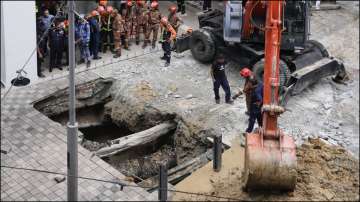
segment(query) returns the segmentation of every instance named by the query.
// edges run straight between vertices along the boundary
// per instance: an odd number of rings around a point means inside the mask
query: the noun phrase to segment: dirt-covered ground
[[[205,194],[233,198],[241,200],[258,200],[281,201],[306,201],[310,200],[317,201],[325,201],[329,200],[338,201],[359,201],[359,161],[353,157],[341,147],[328,145],[323,141],[319,139],[310,139],[297,149],[298,166],[297,167],[297,183],[295,191],[286,193],[253,192],[250,194],[242,191],[243,183],[242,185],[241,169],[235,168],[230,172],[228,176],[218,181],[214,181],[213,185],[213,190]],[[196,200],[217,200],[219,199],[209,197],[203,198],[197,196]]]

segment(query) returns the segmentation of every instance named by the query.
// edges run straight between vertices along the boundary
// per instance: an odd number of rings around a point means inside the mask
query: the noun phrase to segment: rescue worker
[[[125,33],[123,37],[124,39],[124,48],[128,50],[130,45],[131,36],[134,35],[137,29],[137,23],[136,8],[132,1],[128,1],[127,4],[125,16],[125,24],[126,22],[125,29]]]
[[[98,19],[99,21],[99,13],[95,10],[94,9],[91,13],[89,20],[90,30],[90,46],[89,44],[90,51],[90,55],[93,55],[93,59],[97,60],[102,58],[98,56],[98,55],[100,43],[100,37],[101,39],[100,32],[100,25]]]
[[[177,7],[173,5],[169,7],[169,13],[168,18],[169,22],[173,28],[174,28],[176,32],[178,32],[178,28],[179,28],[182,22],[182,20],[178,17],[176,13],[177,11]]]
[[[69,24],[68,20],[64,20],[64,22],[62,24],[63,28],[65,32],[64,47],[65,54],[66,56],[66,60],[65,65],[68,66],[69,64],[69,52],[68,45],[69,41],[68,43],[69,35]]]
[[[90,41],[90,27],[89,23],[85,20],[83,15],[81,15],[77,22],[76,29],[76,39],[77,37],[76,43],[79,44],[80,48],[81,55],[81,59],[79,62],[80,64],[84,62],[86,63],[86,67],[89,68],[91,64],[90,59],[89,43]]]
[[[41,15],[40,19],[42,23],[42,31],[45,32],[52,26],[52,24],[54,17],[53,15],[49,14],[49,10],[47,9],[45,9],[42,16]],[[43,42],[41,47],[44,53],[44,56],[48,55],[47,54],[48,35],[43,38]]]
[[[145,48],[146,46],[145,40],[147,32],[148,26],[148,11],[145,7],[145,1],[143,0],[138,0],[137,3],[136,12],[137,18],[137,22],[136,39],[136,44],[137,46],[140,42],[140,33],[142,32],[144,36],[144,43],[142,47]]]
[[[149,28],[147,33],[145,42],[144,43],[144,47],[146,47],[148,42],[149,44],[150,42],[150,37],[151,33],[153,33],[152,48],[155,48],[156,42],[158,38],[158,34],[160,25],[160,21],[162,17],[161,14],[158,9],[158,3],[159,2],[155,1],[151,3],[151,9],[149,13],[148,14],[148,22]]]
[[[125,31],[125,22],[121,15],[119,14],[117,9],[115,9],[111,14],[114,19],[112,26],[113,27],[113,31],[115,46],[115,55],[112,57],[117,58],[121,56],[121,36]]]
[[[231,93],[230,88],[225,71],[225,67],[226,63],[223,54],[219,54],[213,63],[210,70],[210,73],[212,77],[213,81],[213,88],[215,96],[215,100],[216,104],[220,104],[219,88],[222,87],[225,93],[225,102],[228,104],[232,104],[233,102],[231,99]]]
[[[49,31],[49,37],[50,57],[50,61],[49,72],[52,72],[52,69],[55,68],[62,70],[61,65],[61,61],[64,48],[65,32],[61,25],[60,21],[56,21],[55,23],[55,27],[51,28]]]
[[[248,127],[246,130],[246,133],[251,133],[253,130],[255,122],[256,121],[261,128],[262,124],[262,116],[261,109],[263,101],[263,85],[260,81],[259,83],[255,80],[253,80],[253,83],[255,88],[251,93],[251,100],[250,111]]]
[[[171,55],[171,42],[173,42],[176,38],[176,32],[174,28],[172,27],[167,18],[168,17],[162,17],[161,21],[162,33],[162,48],[164,52],[164,53],[163,57],[160,58],[166,61],[166,62],[164,66],[166,67],[170,65]]]
[[[40,41],[42,37],[42,33],[39,31],[38,30],[37,37],[37,73],[38,77],[42,77],[41,78],[45,77],[43,73],[42,74],[42,70],[41,68],[42,64],[44,61],[44,55],[42,50],[40,46],[41,42]],[[38,27],[37,29],[39,29]]]
[[[102,43],[103,53],[106,53],[107,51],[108,46],[113,53],[113,43],[114,41],[112,27],[113,19],[111,14],[113,10],[112,6],[107,6],[101,17],[102,21],[101,32]]]
[[[253,89],[254,91],[254,85],[252,84],[256,83],[254,81],[255,79],[252,72],[249,68],[245,67],[240,72],[240,76],[246,79],[245,80],[245,81],[243,89],[239,91],[236,95],[233,96],[233,99],[235,99],[239,96],[244,93],[245,95],[246,105],[247,111],[245,112],[248,116],[249,114],[251,102],[251,96]]]
[[[178,8],[178,12],[182,12],[181,13],[182,16],[186,16],[185,4],[185,0],[177,0]]]

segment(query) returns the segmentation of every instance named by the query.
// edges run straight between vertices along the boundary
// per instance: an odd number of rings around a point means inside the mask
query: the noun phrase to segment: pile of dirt
[[[212,182],[213,190],[209,194],[215,196],[220,196],[234,198],[241,200],[248,200],[291,201],[318,200],[323,201],[327,200],[346,201],[359,201],[359,161],[352,156],[343,148],[329,145],[319,139],[310,139],[297,149],[297,169],[298,175],[296,188],[294,192],[282,193],[259,192],[250,194],[242,191],[243,186],[241,176],[241,170],[237,168],[230,172],[229,176],[216,182]],[[207,200],[220,200],[216,198],[204,198]],[[205,200],[203,198],[198,200]]]

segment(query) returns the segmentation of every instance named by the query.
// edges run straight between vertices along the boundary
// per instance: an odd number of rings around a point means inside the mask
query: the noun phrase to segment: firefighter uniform
[[[148,25],[148,10],[143,6],[145,5],[137,5],[136,10],[137,19],[138,25],[137,23],[136,38],[136,44],[138,45],[140,41],[140,33],[143,33],[144,35],[144,40],[146,37]],[[146,44],[145,43],[145,39],[144,42],[143,48],[145,48]]]
[[[114,42],[114,38],[112,28],[113,19],[111,15],[107,12],[105,12],[104,11],[103,16],[101,16],[102,23],[101,24],[101,31],[102,45],[103,53],[106,53],[108,47],[110,47],[110,50],[113,51]]]
[[[126,22],[124,40],[124,48],[127,49],[130,44],[130,42],[131,36],[135,35],[137,30],[137,22],[136,7],[133,5],[129,6],[131,7],[128,6],[126,10],[125,21]]]
[[[171,42],[175,40],[176,36],[176,32],[169,22],[165,22],[167,23],[161,25],[164,27],[162,35],[162,40],[163,40],[162,44],[162,48],[164,52],[164,56],[160,59],[164,59],[166,61],[165,66],[169,66],[170,65],[171,55]]]
[[[168,17],[169,22],[176,32],[178,32],[178,28],[179,28],[182,22],[182,20],[175,14],[177,13],[170,13]]]
[[[152,46],[154,49],[158,36],[159,28],[160,26],[161,14],[158,9],[152,9],[148,14],[148,22],[149,28],[147,33],[145,42],[144,46],[146,46],[150,41],[150,37],[151,33],[153,33]]]
[[[121,55],[121,35],[125,33],[126,32],[125,27],[125,21],[121,15],[120,15],[116,9],[113,13],[114,19],[112,26],[113,28],[114,41],[115,49],[115,53],[114,58],[120,57]]]

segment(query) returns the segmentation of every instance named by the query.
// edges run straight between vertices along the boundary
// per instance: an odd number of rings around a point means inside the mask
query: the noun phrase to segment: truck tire
[[[199,61],[205,63],[212,62],[215,56],[216,52],[216,44],[211,32],[205,29],[201,28],[202,29],[196,30],[194,31],[190,39],[190,46],[191,52],[194,58]]]
[[[280,67],[279,71],[280,83],[280,90],[284,87],[286,87],[286,85],[290,78],[291,74],[289,69],[286,63],[282,60],[280,60]],[[264,66],[264,62],[265,62],[264,58],[260,60],[254,65],[252,70],[254,74],[255,79],[258,81],[259,81],[263,82]]]

